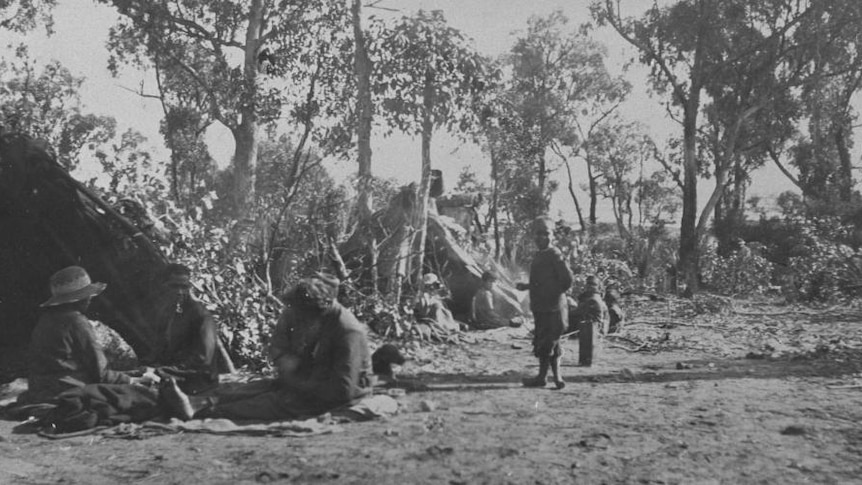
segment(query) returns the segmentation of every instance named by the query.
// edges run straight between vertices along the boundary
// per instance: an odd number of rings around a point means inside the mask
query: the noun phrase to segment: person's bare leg
[[[565,386],[565,382],[562,377],[560,371],[562,355],[556,355],[551,358],[551,369],[556,389],[563,389]]]
[[[180,389],[175,379],[169,378],[164,380],[160,390],[161,395],[169,407],[171,412],[177,417],[184,420],[191,420],[197,412],[207,408],[214,404],[214,399],[210,398],[195,396],[188,396]]]

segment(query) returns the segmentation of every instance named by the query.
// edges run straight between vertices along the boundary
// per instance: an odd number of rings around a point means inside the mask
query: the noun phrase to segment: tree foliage
[[[404,17],[392,27],[377,34],[378,41],[373,50],[376,58],[372,90],[379,96],[384,118],[391,128],[422,137],[421,160],[421,182],[414,226],[417,230],[416,250],[418,258],[413,272],[422,274],[427,226],[427,210],[431,179],[431,139],[435,130],[441,128],[457,133],[469,133],[475,122],[475,111],[471,109],[475,98],[485,88],[489,74],[486,62],[473,48],[461,32],[448,25],[441,11],[427,12],[420,10],[415,17]],[[422,278],[416,278],[421,292]]]
[[[80,158],[87,154],[93,155],[100,146],[114,138],[116,125],[114,118],[83,112],[78,92],[85,79],[75,76],[57,61],[53,61],[40,68],[30,58],[27,48],[22,45],[15,50],[16,58],[9,60],[0,60],[0,125],[4,130],[22,132],[47,142],[55,151],[59,162],[68,169],[75,169]]]
[[[263,0],[202,2],[195,0],[172,2],[152,2],[140,0],[100,0],[114,5],[123,18],[111,31],[112,69],[120,64],[153,65],[169,77],[163,88],[181,98],[191,90],[200,98],[197,107],[205,111],[206,116],[226,126],[233,134],[235,149],[233,160],[234,184],[231,189],[234,213],[242,218],[248,216],[254,196],[260,125],[279,119],[283,105],[290,100],[293,107],[289,112],[293,118],[305,122],[325,110],[317,96],[299,98],[306,93],[303,88],[290,97],[290,87],[310,84],[320,89],[343,78],[343,62],[333,62],[344,58],[348,48],[344,42],[348,16],[337,2],[326,0],[306,0],[298,2],[267,2]],[[170,106],[183,105],[179,100],[168,100]]]

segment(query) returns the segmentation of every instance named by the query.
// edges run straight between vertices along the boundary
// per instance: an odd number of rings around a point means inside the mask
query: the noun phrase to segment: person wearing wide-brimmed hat
[[[196,393],[218,384],[218,363],[216,359],[217,341],[217,326],[211,314],[191,293],[191,272],[188,267],[177,263],[167,265],[163,275],[161,290],[152,306],[156,313],[157,331],[159,339],[152,354],[143,359],[146,364],[159,367],[159,373],[177,376],[184,391]]]
[[[98,343],[91,323],[84,314],[88,308],[92,298],[100,294],[107,287],[104,283],[92,282],[87,272],[79,266],[70,266],[55,273],[50,279],[51,297],[39,306],[44,309],[32,334],[29,352],[29,369],[27,402],[46,402],[61,392],[74,387],[76,382],[80,384],[104,383],[117,384],[128,384],[135,381],[127,374],[109,369],[107,360],[102,349]]]
[[[277,375],[276,380],[253,382],[238,390],[217,391],[196,396],[187,396],[169,379],[164,382],[163,393],[168,403],[172,405],[176,416],[185,419],[204,417],[269,421],[314,416],[351,404],[370,394],[374,381],[371,365],[370,351],[365,330],[350,310],[340,305],[336,300],[338,282],[321,276],[301,280],[284,298],[286,306],[273,333],[270,352]]]

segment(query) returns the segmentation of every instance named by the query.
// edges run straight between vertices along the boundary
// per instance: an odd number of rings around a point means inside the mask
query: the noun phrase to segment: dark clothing
[[[233,391],[223,394],[215,393],[216,405],[196,416],[205,417],[219,417],[231,419],[268,421],[313,416],[347,405],[354,404],[370,393],[373,382],[369,344],[364,329],[349,310],[333,302],[332,307],[319,316],[319,331],[316,335],[303,331],[307,324],[298,325],[297,314],[289,306],[280,318],[273,335],[271,355],[276,363],[283,358],[298,357],[298,366],[294,373],[295,381],[286,384],[280,380],[261,383],[251,383],[256,387],[250,391]]]
[[[595,291],[587,290],[579,295],[578,309],[579,331],[579,364],[585,366],[591,366],[599,356],[602,344],[602,336],[607,332],[608,312],[607,308],[599,293]]]
[[[118,384],[90,384],[65,391],[54,398],[56,407],[41,421],[56,432],[67,433],[87,429],[97,426],[133,422],[141,422],[161,416],[163,411],[159,404],[158,392],[143,386]]]
[[[76,386],[60,381],[69,378],[85,384],[127,384],[131,382],[129,375],[108,369],[107,360],[102,349],[98,343],[91,323],[85,316],[76,310],[61,307],[46,310],[41,316],[32,334],[30,347],[27,402],[46,402],[61,392]]]
[[[534,312],[535,328],[533,342],[534,355],[539,358],[550,357],[560,357],[562,353],[560,342],[561,336],[566,329],[568,320],[568,308],[564,307],[560,311],[550,312]]]
[[[218,383],[218,364],[216,359],[217,333],[216,325],[211,315],[200,302],[189,298],[181,305],[179,313],[175,305],[166,298],[161,304],[158,321],[163,326],[159,328],[160,339],[155,352],[149,359],[153,365],[175,367],[180,372],[172,372],[167,368],[165,374],[185,374],[185,380],[181,380],[180,385],[186,393],[190,391],[185,384],[192,383],[197,387]],[[200,375],[192,376],[181,371],[194,371]]]
[[[566,291],[571,287],[573,278],[572,273],[559,250],[551,246],[537,252],[532,261],[530,269],[529,286],[531,312],[553,312],[558,311],[566,305],[565,296]]]
[[[572,273],[559,250],[553,247],[549,247],[536,253],[531,264],[529,282],[530,305],[533,313],[535,324],[533,345],[534,349],[534,355],[540,358],[549,357],[559,357],[561,352],[559,339],[567,327],[568,317],[568,307],[565,294],[572,284]]]

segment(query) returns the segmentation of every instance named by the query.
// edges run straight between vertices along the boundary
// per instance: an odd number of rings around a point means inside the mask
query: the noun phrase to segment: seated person
[[[92,298],[102,293],[106,287],[105,283],[92,282],[87,272],[79,266],[70,266],[55,273],[50,280],[51,298],[39,305],[45,309],[32,333],[29,354],[28,391],[18,399],[22,404],[47,402],[64,391],[89,384],[121,384],[142,383],[142,378],[134,377],[122,372],[110,370],[104,353],[97,340],[92,324],[85,315]]]
[[[217,330],[215,322],[204,306],[191,295],[190,269],[182,264],[171,264],[166,268],[161,289],[154,304],[160,340],[153,353],[144,360],[147,364],[159,367],[158,372],[162,375],[171,375],[177,378],[182,389],[186,392],[196,393],[218,384],[218,363],[216,358],[217,342]]]
[[[437,275],[432,273],[428,273],[423,276],[423,284],[424,290],[414,306],[414,316],[418,322],[428,324],[442,329],[446,331],[456,331],[460,330],[460,325],[444,302],[444,289]]]
[[[276,380],[249,383],[245,389],[227,392],[214,391],[195,396],[187,396],[171,378],[165,379],[164,393],[176,416],[185,419],[208,417],[241,420],[272,421],[314,416],[345,406],[354,404],[371,393],[374,382],[368,341],[364,329],[349,309],[343,307],[335,300],[338,283],[324,278],[316,277],[302,280],[285,297],[286,306],[273,333],[270,354],[277,372]]]
[[[497,280],[497,275],[492,271],[485,271],[482,276],[482,285],[474,296],[472,301],[471,318],[474,327],[478,329],[486,329],[507,326],[508,322],[498,313],[495,307],[494,292],[494,286]]]

